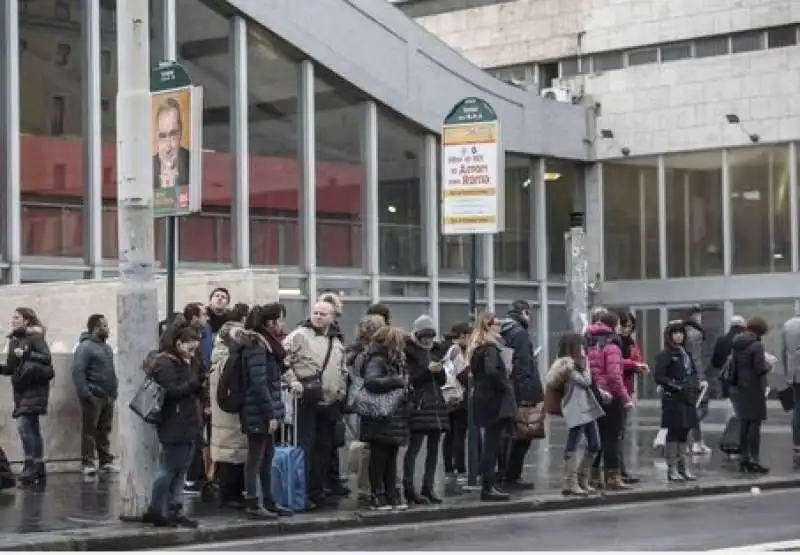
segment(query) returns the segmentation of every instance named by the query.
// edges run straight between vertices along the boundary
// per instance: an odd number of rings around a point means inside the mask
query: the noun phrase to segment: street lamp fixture
[[[758,143],[760,140],[760,136],[756,133],[750,133],[741,122],[739,115],[734,113],[730,113],[725,116],[728,123],[733,125],[737,125],[748,137],[752,143]]]

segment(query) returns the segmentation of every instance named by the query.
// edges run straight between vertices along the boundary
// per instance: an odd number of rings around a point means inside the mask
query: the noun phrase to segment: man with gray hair
[[[793,446],[795,465],[800,464],[800,407],[798,406],[800,398],[800,315],[795,315],[784,323],[782,331],[782,349],[781,356],[787,381],[792,386],[795,402],[792,423]]]

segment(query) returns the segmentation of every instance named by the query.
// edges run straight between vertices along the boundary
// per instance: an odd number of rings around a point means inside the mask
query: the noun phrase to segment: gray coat
[[[697,374],[698,380],[706,380],[706,368],[703,348],[704,344],[705,334],[701,327],[692,320],[685,321],[686,331],[686,337],[684,345],[685,350],[689,353],[693,360]]]
[[[591,388],[592,382],[591,372],[588,368],[582,369],[576,368],[571,358],[564,357],[555,361],[554,366],[558,364],[565,364],[570,369],[565,384],[565,393],[563,397],[561,406],[564,419],[568,428],[585,425],[594,421],[605,414]]]
[[[782,332],[782,359],[785,375],[794,383],[800,383],[800,315],[791,318],[785,322]]]

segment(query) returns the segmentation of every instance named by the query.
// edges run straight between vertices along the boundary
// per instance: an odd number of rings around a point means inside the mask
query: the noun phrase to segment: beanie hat
[[[412,333],[419,334],[420,332],[427,331],[433,332],[434,336],[436,333],[436,329],[433,321],[431,317],[427,315],[421,315],[413,322],[412,327]]]

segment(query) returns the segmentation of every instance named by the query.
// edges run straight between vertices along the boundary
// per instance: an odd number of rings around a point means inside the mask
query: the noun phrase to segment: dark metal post
[[[478,436],[479,432],[475,424],[473,403],[474,399],[474,380],[471,370],[468,379],[467,397],[468,419],[468,486],[477,486],[479,452],[478,445]],[[471,247],[469,285],[469,321],[474,326],[477,314],[477,273],[478,268],[477,251],[478,236],[475,234],[471,234]]]
[[[175,311],[176,269],[177,259],[177,239],[176,228],[179,220],[174,216],[169,216],[165,218],[166,224],[166,265],[167,273],[166,296],[166,321],[169,325],[173,320],[173,315]]]

